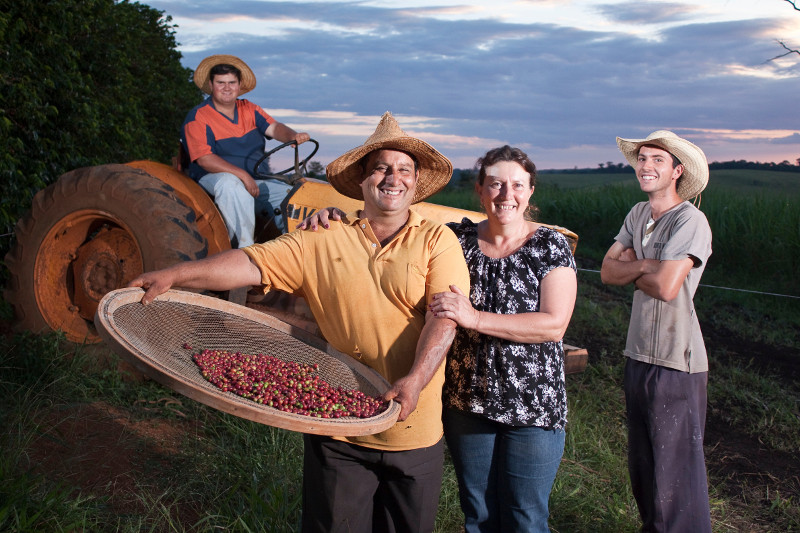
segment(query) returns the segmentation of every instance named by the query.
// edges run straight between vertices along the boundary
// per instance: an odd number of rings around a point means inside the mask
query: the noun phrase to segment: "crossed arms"
[[[676,260],[637,259],[633,249],[624,247],[621,243],[615,242],[606,253],[601,268],[601,281],[606,284],[623,286],[632,283],[646,294],[653,298],[669,302],[676,298],[683,283],[694,264],[692,257]]]

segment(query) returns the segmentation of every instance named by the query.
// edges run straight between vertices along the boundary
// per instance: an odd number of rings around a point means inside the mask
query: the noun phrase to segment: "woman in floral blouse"
[[[471,276],[471,293],[468,298],[454,286],[451,293],[437,293],[429,309],[438,316],[452,318],[460,325],[447,360],[444,400],[445,437],[454,462],[467,533],[474,531],[548,531],[548,499],[564,448],[567,407],[562,339],[573,312],[577,289],[575,263],[567,240],[561,233],[529,220],[529,202],[534,190],[536,171],[534,163],[519,149],[505,146],[491,150],[478,162],[480,170],[475,188],[488,219],[476,224],[465,218],[460,224],[450,224],[461,243]]]

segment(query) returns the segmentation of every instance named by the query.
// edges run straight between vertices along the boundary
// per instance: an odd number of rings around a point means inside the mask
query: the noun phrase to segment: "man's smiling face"
[[[240,82],[237,76],[232,73],[227,74],[216,74],[211,82],[212,94],[211,94],[213,102],[218,105],[230,105],[234,103],[238,97],[240,92]]]
[[[387,149],[382,149],[369,154],[365,167],[365,176],[361,184],[366,210],[374,209],[384,214],[404,212],[408,210],[412,203],[415,194],[418,175],[414,161],[409,155],[404,152]]]
[[[683,165],[679,164],[673,168],[673,156],[668,152],[660,148],[645,145],[640,147],[636,167],[636,175],[642,191],[649,194],[667,190],[670,186],[674,187],[677,180],[682,174],[684,169]]]

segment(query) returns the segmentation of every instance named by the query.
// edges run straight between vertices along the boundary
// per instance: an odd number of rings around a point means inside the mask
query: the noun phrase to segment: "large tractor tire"
[[[35,195],[31,211],[16,224],[16,242],[5,258],[11,276],[4,297],[13,306],[19,327],[36,332],[61,329],[69,341],[95,343],[101,341],[92,322],[100,299],[109,291],[123,287],[142,272],[163,268],[181,261],[198,259],[207,256],[207,242],[196,229],[194,213],[174,193],[170,186],[141,170],[117,164],[76,169],[61,176],[58,181]]]

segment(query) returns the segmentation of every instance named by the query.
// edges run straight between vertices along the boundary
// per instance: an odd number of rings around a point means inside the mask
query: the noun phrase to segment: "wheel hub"
[[[112,290],[123,287],[143,270],[142,260],[135,242],[127,232],[119,228],[101,228],[95,237],[79,248],[72,266],[75,290],[73,301],[77,307],[78,314],[87,321],[93,321],[99,302],[105,294]]]

